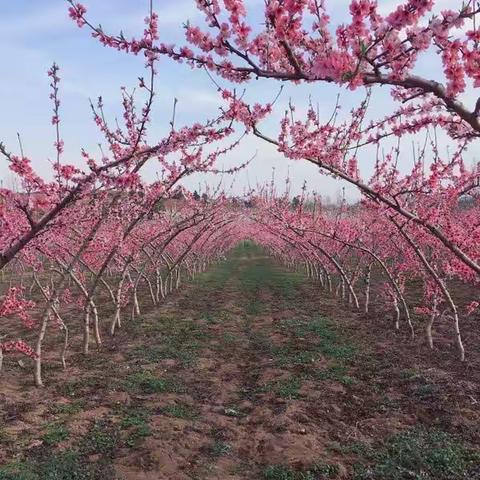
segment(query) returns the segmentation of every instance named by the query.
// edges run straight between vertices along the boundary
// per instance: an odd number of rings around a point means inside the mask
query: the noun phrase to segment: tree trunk
[[[426,326],[426,333],[428,344],[430,349],[433,349],[434,347],[432,332],[432,330],[433,324],[437,316],[437,304],[438,302],[436,294],[434,297],[432,309],[432,314],[431,314]]]
[[[47,307],[42,318],[42,322],[40,331],[37,340],[35,349],[35,353],[34,376],[34,380],[35,386],[39,387],[43,387],[42,372],[42,349],[43,341],[45,337],[48,323],[50,315],[50,307]]]
[[[395,313],[395,330],[397,330],[397,332],[400,328],[400,316],[401,316],[399,307],[398,306],[398,300],[396,296],[394,296],[393,301],[393,305]]]
[[[84,317],[83,348],[83,352],[84,356],[89,354],[90,332],[90,312],[91,308],[89,303],[85,309]]]
[[[371,279],[371,264],[368,264],[366,271],[365,280],[365,301],[364,312],[367,313],[369,312],[370,297]]]

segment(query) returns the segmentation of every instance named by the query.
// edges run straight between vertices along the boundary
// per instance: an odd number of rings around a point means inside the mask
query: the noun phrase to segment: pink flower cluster
[[[31,328],[34,324],[34,323],[28,312],[30,310],[35,306],[34,302],[23,298],[21,289],[17,287],[11,287],[0,301],[0,317],[9,317],[16,316],[21,319],[26,327]]]
[[[16,340],[14,341],[8,341],[0,344],[0,350],[6,353],[17,352],[34,359],[36,355],[34,351],[27,343],[22,340]]]
[[[71,18],[76,22],[79,27],[83,27],[84,26],[86,22],[85,21],[84,16],[87,12],[87,10],[83,4],[71,2],[71,6],[68,11],[69,13],[70,18]]]

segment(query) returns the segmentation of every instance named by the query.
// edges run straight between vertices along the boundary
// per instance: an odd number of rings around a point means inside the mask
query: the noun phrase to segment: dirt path
[[[255,248],[247,245],[160,307],[143,315],[139,323],[131,324],[104,352],[89,359],[78,358],[78,367],[65,373],[53,371],[48,388],[41,393],[25,391],[21,400],[16,397],[17,411],[0,432],[5,468],[0,470],[0,480],[78,479],[215,480],[233,479],[306,480],[333,478],[368,479],[412,479],[447,480],[480,478],[479,436],[479,383],[470,372],[440,369],[435,359],[427,359],[400,340],[397,348],[389,344],[389,336],[372,338],[368,324],[347,308],[340,308],[334,299],[321,297],[317,288],[300,275],[283,270]],[[2,407],[6,413],[13,407],[7,395]]]

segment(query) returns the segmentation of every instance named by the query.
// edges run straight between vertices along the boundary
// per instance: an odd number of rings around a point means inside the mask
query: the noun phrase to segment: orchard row
[[[434,0],[408,0],[386,15],[373,0],[351,0],[348,23],[334,25],[332,5],[323,0],[267,1],[260,11],[243,0],[197,0],[197,6],[205,18],[203,26],[185,24],[185,45],[171,45],[158,29],[159,12],[150,7],[143,32],[137,39],[106,32],[89,18],[86,6],[69,0],[69,16],[105,46],[145,58],[145,75],[140,78],[136,96],[122,89],[123,122],[108,121],[101,98],[92,107],[94,120],[105,139],[100,155],[82,150],[82,162],[65,162],[61,125],[61,81],[57,64],[50,71],[55,158],[49,178],[38,175],[20,146],[16,154],[1,143],[0,151],[19,180],[20,190],[0,189],[0,265],[3,289],[0,316],[9,322],[0,337],[0,356],[19,351],[35,359],[35,384],[42,385],[42,346],[53,327],[64,331],[64,345],[58,348],[65,366],[69,345],[78,342],[86,355],[93,341],[99,347],[106,329],[112,334],[126,321],[134,321],[140,313],[139,291],[157,305],[171,290],[218,259],[243,238],[253,239],[293,268],[303,267],[311,278],[355,307],[369,312],[372,287],[393,314],[395,328],[407,327],[413,337],[417,331],[418,318],[424,321],[429,346],[433,348],[436,321],[448,325],[462,361],[466,358],[461,321],[478,313],[480,268],[480,165],[471,154],[480,134],[480,102],[474,94],[480,86],[480,33],[477,28],[478,1],[456,2],[453,9],[440,10]],[[219,160],[229,156],[248,134],[274,146],[284,158],[315,164],[322,173],[352,184],[363,196],[359,205],[327,208],[318,196],[304,194],[295,204],[272,188],[259,189],[240,201],[213,189],[200,200],[180,186],[185,176],[205,172],[231,174],[248,166],[249,160],[225,172],[218,171]],[[151,128],[158,64],[161,57],[207,71],[218,89],[219,113],[210,120],[178,126],[175,101],[165,137],[152,139]],[[251,103],[232,86],[238,82],[247,88],[259,77],[274,87],[280,82],[313,84],[331,83],[364,93],[364,100],[346,115],[338,102],[329,118],[324,120],[313,101],[298,110],[291,101],[278,120],[278,130],[267,129],[265,120],[276,120],[276,100]],[[372,118],[371,105],[380,86],[390,89],[393,108],[385,116]],[[419,64],[437,58],[441,66],[434,80],[420,76]],[[162,172],[155,182],[147,182],[141,175],[145,165],[154,161]],[[110,301],[113,315],[100,319],[98,302]],[[420,285],[413,309],[406,292],[413,281]],[[373,171],[367,176],[362,161],[366,150],[373,157]],[[26,328],[34,343],[18,339],[19,329]],[[456,293],[460,288],[468,298],[459,304]]]

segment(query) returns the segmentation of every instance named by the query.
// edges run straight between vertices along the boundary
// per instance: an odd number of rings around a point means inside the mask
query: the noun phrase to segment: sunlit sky
[[[51,170],[49,162],[54,156],[54,130],[51,124],[51,104],[49,98],[49,81],[46,72],[55,60],[61,68],[61,130],[65,145],[64,162],[81,165],[80,151],[82,147],[96,155],[102,139],[91,117],[88,99],[102,95],[107,113],[113,117],[119,113],[121,85],[132,89],[143,74],[143,59],[119,53],[101,46],[86,30],[80,30],[68,17],[66,0],[2,0],[0,4],[0,41],[2,56],[2,72],[0,76],[0,138],[11,151],[18,152],[17,131],[21,134],[26,155],[32,159],[35,169],[46,177]],[[214,117],[220,103],[215,87],[204,71],[194,70],[164,59],[158,67],[157,97],[150,134],[151,141],[161,137],[168,128],[174,98],[178,98],[177,126]],[[262,141],[253,137],[245,140],[223,165],[227,167],[244,161],[257,153],[250,166],[233,177],[223,178],[223,185],[233,194],[240,194],[250,186],[270,181],[273,167],[278,190],[283,190],[286,176],[290,176],[292,194],[298,193],[306,180],[308,188],[335,199],[343,186],[339,182],[321,175],[315,167],[302,162],[289,162]],[[318,103],[325,118],[329,117],[339,92],[345,112],[363,99],[363,92],[352,93],[331,85],[315,84],[299,86],[286,85],[276,106],[275,115],[264,126],[266,133],[273,133],[280,117],[291,99],[301,113],[310,97]],[[114,33],[123,30],[126,35],[140,35],[143,30],[143,21],[148,9],[149,0],[83,0],[94,23],[101,23],[105,30]],[[182,24],[189,20],[202,26],[202,18],[196,9],[194,0],[154,0],[154,6],[159,15],[161,39],[170,43],[184,44]],[[247,99],[270,102],[278,92],[279,84],[259,79],[247,85]],[[393,107],[385,87],[374,94],[370,116],[382,116]],[[419,64],[419,72],[429,77],[441,76],[439,60],[433,52]],[[339,24],[348,20],[348,0],[330,0],[333,20]],[[198,174],[184,181],[189,189],[204,189],[206,184],[217,185],[220,179]],[[0,178],[6,186],[11,186],[13,180],[5,160],[0,162]],[[372,152],[365,151],[361,158],[361,171],[367,175],[373,164]],[[378,0],[384,14],[399,4],[399,0]],[[263,0],[247,0],[254,17],[261,12]],[[158,169],[154,162],[144,170],[144,176],[154,178]],[[452,0],[437,1],[439,9],[462,3]],[[354,188],[346,186],[346,196],[352,200],[358,197]],[[407,154],[404,160],[407,169],[412,163]],[[473,97],[465,99],[474,103]],[[411,153],[411,144],[406,150]]]

